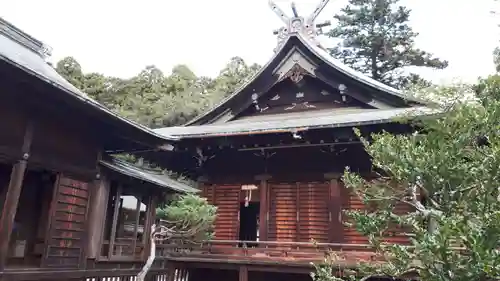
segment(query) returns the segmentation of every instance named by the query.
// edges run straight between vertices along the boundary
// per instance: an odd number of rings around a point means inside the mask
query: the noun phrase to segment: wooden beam
[[[136,208],[136,216],[134,222],[134,232],[132,248],[132,256],[135,257],[137,242],[138,226],[140,218],[140,209],[143,197],[144,196],[133,196],[135,197],[137,201]],[[146,237],[146,225],[143,225],[143,239],[145,235]],[[149,208],[149,203],[151,202],[147,202]],[[146,209],[148,210],[146,212],[150,210],[151,209]]]
[[[243,265],[239,267],[239,281],[248,281],[248,267],[245,265]]]
[[[165,281],[174,281],[175,279],[176,264],[172,262],[168,262],[167,267],[167,280]]]
[[[336,173],[328,173],[323,176],[329,180],[329,210],[329,225],[328,242],[333,243],[342,243],[344,240],[342,218],[342,206],[341,185],[339,184],[339,180],[340,174]]]
[[[108,259],[112,259],[117,230],[117,224],[119,215],[120,207],[120,198],[122,191],[122,185],[118,183],[115,196],[113,215],[113,218],[111,232],[109,243],[108,255]]]
[[[106,221],[107,215],[107,205],[109,196],[110,188],[109,180],[106,176],[101,174],[99,180],[96,180],[92,188],[89,212],[89,233],[88,254],[88,258],[92,259],[97,258],[101,255],[102,242],[104,237],[105,224],[111,223]]]
[[[269,175],[260,175],[255,177],[258,180],[260,180],[260,188],[259,192],[260,196],[259,217],[259,241],[268,241],[268,214],[269,210],[268,197],[268,186],[267,181],[272,177]]]
[[[149,197],[147,209],[147,214],[145,222],[143,229],[144,229],[143,233],[142,242],[145,248],[143,251],[142,259],[147,259],[150,254],[150,250],[151,252],[150,246],[151,240],[149,239],[151,235],[151,228],[152,226],[155,222],[156,212],[156,208],[158,204],[158,200],[156,195],[150,194]]]
[[[20,159],[14,164],[11,172],[10,179],[0,219],[0,272],[4,269],[7,258],[11,235],[16,214],[23,183],[32,141],[33,140],[34,126],[33,122],[28,121],[24,136],[21,152]]]

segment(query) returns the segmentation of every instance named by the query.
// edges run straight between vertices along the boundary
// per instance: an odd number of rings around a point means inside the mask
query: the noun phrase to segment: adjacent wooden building
[[[355,127],[365,136],[384,130],[396,133],[411,132],[411,127],[395,122],[394,118],[404,115],[423,115],[433,113],[424,103],[404,96],[401,92],[354,71],[331,57],[315,40],[316,31],[314,19],[327,1],[323,1],[311,18],[307,19],[297,16],[288,18],[275,5],[271,6],[284,20],[287,25],[279,31],[279,43],[272,58],[253,78],[217,106],[184,126],[163,128],[155,130],[160,135],[179,138],[172,153],[143,154],[171,169],[198,179],[203,196],[218,208],[214,240],[188,250],[180,250],[174,245],[164,245],[159,257],[174,262],[174,267],[189,273],[189,281],[212,280],[242,281],[277,280],[308,280],[312,261],[321,261],[329,248],[339,254],[339,275],[344,267],[355,267],[359,260],[369,260],[372,256],[366,239],[352,228],[344,226],[345,219],[342,210],[363,208],[362,203],[343,186],[340,177],[346,166],[366,177],[373,177],[371,161],[353,131]],[[387,238],[394,243],[406,243],[405,237],[398,235]]]
[[[149,232],[154,219],[156,206],[168,193],[181,192],[197,192],[193,188],[175,181],[160,173],[137,168],[111,157],[112,154],[139,151],[167,151],[175,139],[157,134],[144,127],[118,116],[88,97],[65,80],[44,60],[47,49],[43,44],[0,18],[0,275],[0,280],[101,280],[105,277],[132,276],[136,274],[148,256]],[[152,276],[166,274],[162,272],[152,272]]]

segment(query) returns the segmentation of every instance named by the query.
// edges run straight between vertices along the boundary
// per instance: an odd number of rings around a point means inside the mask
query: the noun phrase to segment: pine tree
[[[498,121],[500,117],[500,76],[495,75],[479,81],[473,88],[477,99],[475,103],[457,102],[441,115],[431,119],[424,119],[417,123],[421,130],[410,135],[394,135],[387,133],[375,134],[368,142],[365,138],[363,142],[375,168],[384,176],[369,180],[347,170],[342,179],[346,187],[365,204],[365,209],[345,211],[348,221],[358,231],[367,237],[374,251],[373,257],[384,263],[358,262],[357,271],[345,271],[344,279],[335,276],[335,267],[339,262],[333,254],[322,263],[315,265],[314,281],[327,281],[356,280],[360,276],[391,276],[403,280],[412,280],[415,275],[426,281],[496,281],[500,275],[500,191],[498,183],[500,179],[500,135],[498,131]],[[396,233],[408,237],[408,244],[392,244],[385,239]],[[397,206],[408,206],[410,211],[406,214],[396,210]]]
[[[408,24],[411,11],[405,7],[398,4],[399,0],[349,0],[349,4],[334,17],[338,22],[337,26],[327,33],[329,37],[341,39],[341,43],[331,49],[331,55],[357,70],[370,76],[376,80],[392,86],[399,87],[418,81],[422,82],[422,78],[415,74],[404,73],[405,68],[412,66],[421,67],[428,67],[440,69],[447,67],[448,62],[435,58],[429,53],[415,47],[415,39],[418,35]]]

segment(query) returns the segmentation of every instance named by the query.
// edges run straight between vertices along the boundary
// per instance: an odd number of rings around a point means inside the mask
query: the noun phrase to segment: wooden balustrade
[[[180,257],[221,258],[238,259],[262,261],[268,260],[291,259],[300,262],[308,262],[322,260],[328,253],[333,252],[341,259],[345,261],[374,260],[374,253],[370,246],[366,244],[350,244],[328,243],[298,242],[264,241],[217,240],[210,241],[205,241],[199,244],[163,244],[157,245],[157,258]]]
[[[8,271],[0,272],[0,280],[19,281],[35,280],[40,281],[44,280],[51,281],[137,281],[135,270],[80,270],[82,271],[75,270],[73,271],[63,271],[59,272],[55,271],[21,272]],[[187,271],[178,269],[175,272],[174,276],[169,280],[166,269],[160,271],[156,270],[149,273],[145,280],[146,281],[187,281]]]
[[[144,249],[145,249],[144,245],[140,244],[135,245],[135,251],[133,248],[133,243],[129,241],[129,243],[121,241],[122,242],[115,242],[112,246],[113,248],[111,252],[111,257],[120,258],[125,257],[135,259],[142,259],[144,254]],[[104,251],[101,255],[106,256],[109,250],[111,244],[109,241],[105,241],[104,240],[102,250]]]

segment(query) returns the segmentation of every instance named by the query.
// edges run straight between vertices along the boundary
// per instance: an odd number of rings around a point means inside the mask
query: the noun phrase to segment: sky
[[[52,62],[67,56],[73,56],[82,66],[84,72],[99,72],[108,75],[126,78],[135,75],[147,65],[155,65],[167,73],[177,64],[186,64],[198,75],[215,77],[232,56],[240,56],[248,63],[265,64],[272,55],[277,42],[272,30],[283,26],[282,21],[268,8],[268,0],[87,0],[83,1],[53,0],[0,0],[0,16],[53,48]],[[439,83],[446,83],[459,81],[472,82],[478,77],[493,73],[492,52],[495,46],[500,45],[500,28],[496,26],[500,21],[489,13],[495,7],[494,0],[402,0],[401,3],[412,9],[411,26],[420,34],[416,41],[418,47],[449,61],[449,66],[446,70],[420,72],[427,78]],[[332,0],[318,18],[317,23],[329,19],[346,4],[346,0]],[[300,15],[307,16],[313,11],[319,0],[295,0]],[[275,0],[276,4],[291,16],[290,0]],[[326,47],[333,42],[322,36],[321,40]]]

